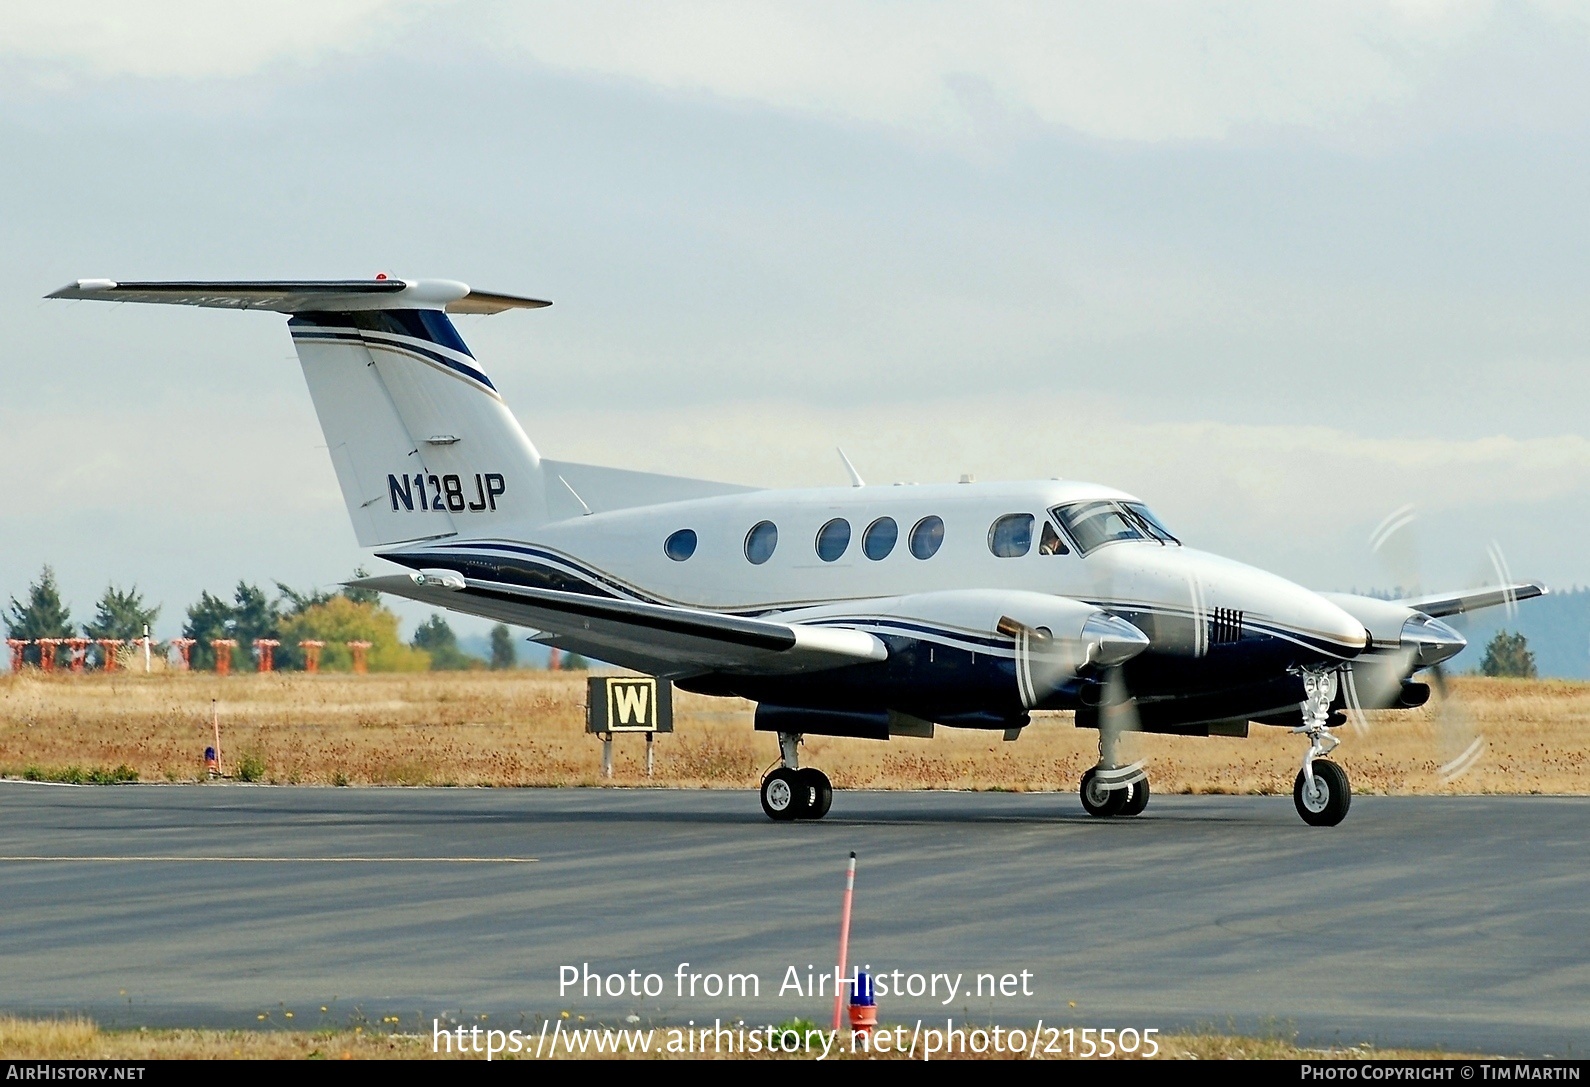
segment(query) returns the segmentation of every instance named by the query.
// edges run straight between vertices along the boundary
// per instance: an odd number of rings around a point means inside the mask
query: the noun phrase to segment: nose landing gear
[[[779,739],[782,764],[766,775],[761,783],[760,796],[764,813],[776,822],[800,819],[819,819],[826,815],[831,807],[833,792],[828,776],[814,768],[801,769],[798,764],[798,749],[801,739],[800,734],[780,732]]]
[[[1084,808],[1092,817],[1137,816],[1146,808],[1150,794],[1147,776],[1140,762],[1122,767],[1117,764],[1118,733],[1113,729],[1100,728],[1100,762],[1083,774],[1080,786],[1080,797]]]
[[[1302,672],[1306,697],[1302,707],[1303,725],[1293,731],[1306,734],[1310,742],[1294,784],[1294,803],[1299,814],[1310,826],[1335,826],[1344,819],[1350,807],[1351,791],[1347,775],[1340,766],[1323,758],[1339,745],[1340,740],[1329,732],[1330,706],[1336,695],[1338,686],[1338,672],[1315,669]]]

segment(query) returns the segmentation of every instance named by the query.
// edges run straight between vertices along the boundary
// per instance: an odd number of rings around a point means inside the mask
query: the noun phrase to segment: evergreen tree
[[[430,653],[430,670],[468,670],[482,665],[478,659],[465,654],[459,649],[456,635],[444,618],[434,612],[429,619],[419,625],[412,640],[413,647]]]
[[[568,671],[587,671],[590,663],[581,654],[570,652],[565,654],[561,662],[561,669]]]
[[[1537,670],[1533,654],[1527,647],[1527,642],[1523,633],[1510,633],[1501,629],[1488,644],[1481,666],[1481,672],[1487,676],[1503,677],[1536,678]]]
[[[12,596],[5,618],[8,637],[32,640],[41,638],[72,637],[76,632],[67,607],[62,601],[53,569],[45,564],[38,580],[30,584],[25,605]],[[24,662],[37,665],[39,661],[39,646],[31,645],[25,649]]]
[[[211,640],[231,637],[230,629],[234,611],[232,604],[203,590],[199,601],[187,609],[187,620],[183,629],[183,636],[197,641],[191,648],[190,664],[194,670],[213,670],[215,660],[214,651],[210,644]],[[232,658],[235,664],[238,659],[236,649]]]
[[[234,653],[234,667],[251,660],[254,640],[261,638],[276,639],[279,632],[280,612],[260,588],[240,581],[235,589],[233,611],[229,635],[240,643]]]
[[[511,633],[505,624],[499,623],[492,628],[490,634],[491,659],[490,666],[492,670],[510,670],[517,666],[516,648]]]
[[[161,608],[147,606],[135,586],[127,591],[119,590],[111,584],[96,605],[96,618],[84,626],[84,635],[96,639],[118,639],[129,643],[142,637],[146,628],[152,625]],[[104,650],[98,649],[100,667],[105,667]]]
[[[123,592],[110,584],[96,605],[96,615],[93,621],[85,625],[84,634],[91,638],[114,638],[129,641],[143,637],[145,626],[152,627],[161,607],[147,605],[136,586]]]
[[[285,618],[301,615],[310,608],[327,603],[336,593],[311,588],[308,592],[299,592],[277,580],[276,585],[279,595],[276,607],[279,614]]]

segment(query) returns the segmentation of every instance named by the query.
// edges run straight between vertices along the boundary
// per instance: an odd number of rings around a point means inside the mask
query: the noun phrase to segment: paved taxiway
[[[1138,820],[1091,821],[1071,795],[842,793],[820,824],[769,824],[751,793],[691,791],[259,788],[235,786],[58,787],[5,782],[0,794],[0,1009],[35,1014],[82,1010],[111,1025],[290,1025],[400,1016],[407,1029],[445,1012],[511,1024],[566,1009],[605,1019],[824,1018],[829,1001],[776,995],[787,966],[832,961],[845,853],[860,852],[853,952],[881,970],[1033,973],[1036,998],[881,1001],[884,1019],[964,1017],[1014,1024],[1062,1019],[1079,1025],[1296,1029],[1305,1041],[1403,1043],[1531,1054],[1584,1055],[1590,1042],[1590,798],[1357,798],[1344,825],[1324,831],[1301,824],[1288,797],[1158,797]],[[670,990],[658,1000],[559,997],[559,966],[587,962],[604,971],[658,972]],[[699,971],[757,972],[761,999],[678,999],[671,991],[680,961]]]

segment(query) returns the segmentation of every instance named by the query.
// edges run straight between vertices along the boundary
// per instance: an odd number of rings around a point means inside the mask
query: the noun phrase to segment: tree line
[[[381,604],[377,591],[352,587],[302,592],[275,581],[275,596],[240,579],[230,598],[203,590],[199,600],[187,608],[182,637],[194,639],[189,658],[194,670],[211,670],[216,663],[212,640],[234,639],[233,667],[246,670],[255,658],[255,641],[270,640],[281,643],[272,650],[276,669],[296,670],[306,666],[301,641],[324,641],[318,667],[328,671],[347,671],[353,666],[348,641],[369,641],[368,666],[371,671],[510,669],[518,666],[515,640],[507,625],[499,623],[491,630],[489,661],[464,653],[449,623],[438,613],[419,625],[412,640],[404,643],[399,634],[399,617]],[[36,643],[40,639],[82,637],[130,642],[141,639],[162,611],[160,606],[149,603],[135,585],[127,590],[110,584],[95,605],[95,616],[79,628],[62,598],[53,569],[46,565],[21,600],[11,597],[4,618],[8,637]],[[23,649],[24,664],[39,665],[40,647],[33,643]],[[564,658],[563,668],[583,669],[586,662],[572,653]],[[92,647],[93,662],[103,667],[102,648]],[[361,568],[353,577],[366,576]]]

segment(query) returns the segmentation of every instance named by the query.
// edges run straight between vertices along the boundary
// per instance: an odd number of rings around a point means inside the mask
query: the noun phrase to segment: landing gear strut
[[[1294,784],[1294,800],[1297,812],[1311,826],[1335,826],[1344,819],[1350,806],[1351,792],[1347,776],[1340,766],[1323,758],[1339,745],[1340,740],[1329,732],[1330,706],[1336,695],[1338,686],[1338,672],[1315,669],[1302,672],[1306,698],[1302,706],[1303,724],[1293,731],[1306,735],[1310,742]]]
[[[828,776],[814,768],[800,769],[798,761],[798,748],[802,738],[800,734],[780,732],[778,736],[782,763],[763,778],[760,791],[761,803],[766,816],[776,821],[823,818],[831,807],[833,792]]]
[[[1100,728],[1100,759],[1098,765],[1086,771],[1081,780],[1080,789],[1081,802],[1088,814],[1097,817],[1136,816],[1146,808],[1150,794],[1147,776],[1140,763],[1120,767],[1117,756],[1119,735],[1116,730]]]

